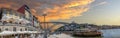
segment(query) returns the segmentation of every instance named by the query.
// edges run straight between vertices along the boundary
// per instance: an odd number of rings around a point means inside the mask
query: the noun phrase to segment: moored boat
[[[99,31],[86,31],[84,32],[76,32],[72,34],[72,36],[83,37],[96,37],[101,36],[102,33]]]

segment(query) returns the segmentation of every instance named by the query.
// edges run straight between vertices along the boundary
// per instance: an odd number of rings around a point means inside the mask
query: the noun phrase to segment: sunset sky
[[[120,0],[0,0],[0,8],[4,7],[6,8],[10,8],[16,10],[21,7],[21,6],[25,4],[29,6],[34,15],[40,19],[37,20],[43,21],[43,17],[42,14],[45,13],[47,14],[46,19],[48,21],[55,21],[66,22],[70,22],[74,21],[78,23],[89,23],[101,25],[101,24],[114,25],[120,25]]]
[[[120,25],[120,0],[96,0],[90,5],[90,9],[87,11],[83,13],[82,12],[82,16],[74,17],[71,19],[67,20],[63,20],[63,21],[68,22],[74,21],[78,23],[89,23],[101,25],[103,24],[112,25]]]

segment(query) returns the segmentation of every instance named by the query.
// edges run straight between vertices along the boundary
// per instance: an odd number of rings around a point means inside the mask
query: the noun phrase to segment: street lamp
[[[44,16],[44,34],[43,38],[47,38],[47,30],[45,22],[45,17],[48,15],[46,14],[41,15]]]
[[[44,17],[44,29],[46,29],[46,24],[45,23],[46,19],[45,18],[47,15],[48,14],[43,14]]]

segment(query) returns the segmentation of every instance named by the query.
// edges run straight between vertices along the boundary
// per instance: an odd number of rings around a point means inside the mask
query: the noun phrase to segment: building
[[[0,8],[0,29],[1,33],[3,31],[37,31],[38,29],[39,28],[35,28],[39,26],[39,22],[35,16],[33,15],[32,14],[29,7],[27,5],[23,5],[22,7],[17,10],[15,10],[8,8]]]
[[[74,31],[81,28],[81,25],[78,24],[74,22],[71,23],[67,25],[65,25],[57,29],[56,32],[60,32],[59,31],[63,32],[70,31]]]

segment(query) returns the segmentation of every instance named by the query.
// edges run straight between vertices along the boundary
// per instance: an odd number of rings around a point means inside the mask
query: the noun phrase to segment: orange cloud
[[[5,7],[6,8],[10,8],[12,6],[8,5],[0,4],[0,8]]]
[[[69,18],[74,17],[81,16],[82,13],[87,11],[89,9],[88,6],[88,5],[94,1],[95,0],[70,0],[72,1],[67,2],[69,1],[64,1],[68,3],[62,4],[58,5],[60,4],[56,5],[52,5],[53,6],[51,7],[46,7],[44,10],[43,8],[43,12],[46,12],[47,14],[46,19],[47,21],[52,20],[66,19],[71,19]],[[43,18],[43,16],[39,16],[38,19],[39,17],[42,22],[44,20],[40,18]],[[50,5],[48,5],[48,6],[52,6]],[[60,0],[59,2],[61,2]],[[44,5],[44,4],[43,3],[43,5]]]
[[[63,6],[66,7],[70,7],[81,6],[87,5],[94,1],[95,0],[75,0],[77,1],[73,1]]]
[[[10,8],[12,3],[3,3],[5,4],[0,4],[0,8],[5,7],[6,8]]]

